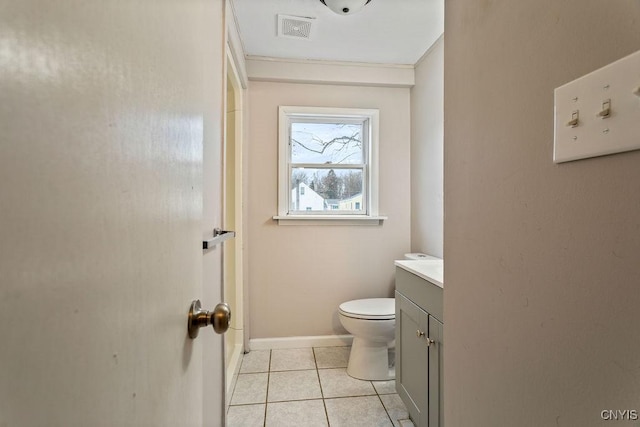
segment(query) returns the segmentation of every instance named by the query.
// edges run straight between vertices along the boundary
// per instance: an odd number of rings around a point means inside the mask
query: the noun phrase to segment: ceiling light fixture
[[[340,15],[346,15],[358,12],[362,8],[372,0],[320,0],[322,3],[334,12]]]

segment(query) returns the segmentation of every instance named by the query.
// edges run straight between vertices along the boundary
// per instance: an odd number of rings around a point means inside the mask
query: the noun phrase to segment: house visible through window
[[[280,107],[279,215],[337,215],[370,216],[377,215],[377,144],[378,110],[301,107]]]

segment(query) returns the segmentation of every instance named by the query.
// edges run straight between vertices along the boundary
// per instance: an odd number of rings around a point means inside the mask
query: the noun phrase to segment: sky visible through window
[[[299,123],[293,122],[291,126],[292,152],[291,161],[295,163],[336,164],[363,164],[362,138],[362,124],[328,123]]]

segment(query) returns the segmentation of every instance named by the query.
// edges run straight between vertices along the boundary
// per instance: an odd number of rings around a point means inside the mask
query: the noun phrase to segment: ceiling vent
[[[278,14],[278,26],[277,35],[280,37],[311,40],[313,36],[313,28],[312,24],[315,18],[304,17],[285,15]]]

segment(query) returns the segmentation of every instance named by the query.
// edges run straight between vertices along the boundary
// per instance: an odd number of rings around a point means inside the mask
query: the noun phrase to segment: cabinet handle
[[[418,329],[416,332],[416,336],[419,338],[423,337],[425,336],[425,332],[421,331]]]
[[[426,342],[427,340],[427,345],[430,346],[436,342],[432,339],[428,337],[425,337]]]

